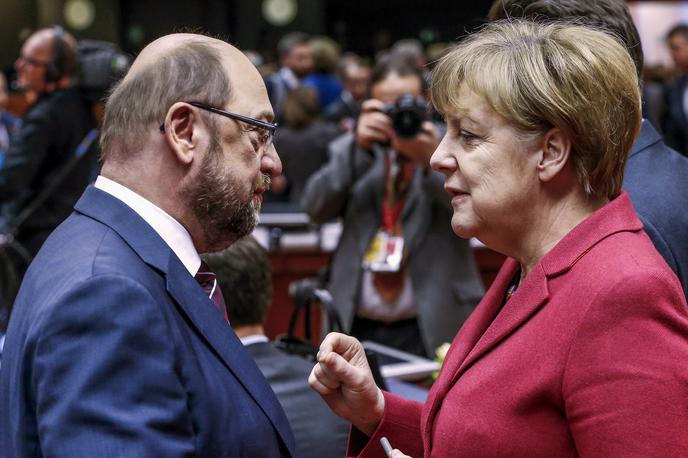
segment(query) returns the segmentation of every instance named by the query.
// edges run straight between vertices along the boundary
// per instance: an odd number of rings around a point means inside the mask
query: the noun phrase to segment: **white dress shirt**
[[[172,250],[193,277],[198,271],[201,264],[201,259],[193,244],[190,234],[178,221],[154,204],[128,188],[103,176],[97,176],[94,186],[120,200],[144,219]]]
[[[246,346],[258,343],[265,343],[269,342],[269,341],[268,337],[262,334],[254,334],[240,338],[241,343],[245,346]]]

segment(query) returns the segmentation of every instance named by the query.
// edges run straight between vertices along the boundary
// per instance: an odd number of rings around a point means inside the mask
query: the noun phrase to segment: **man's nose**
[[[282,164],[280,159],[275,148],[274,143],[268,149],[261,159],[261,172],[265,173],[273,177],[281,175],[282,171]]]

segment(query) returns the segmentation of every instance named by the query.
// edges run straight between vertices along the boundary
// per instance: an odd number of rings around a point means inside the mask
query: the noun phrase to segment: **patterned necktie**
[[[229,321],[227,311],[222,293],[217,281],[216,276],[210,269],[206,263],[202,261],[201,265],[198,272],[194,277],[199,284],[218,310],[223,316],[226,321]]]

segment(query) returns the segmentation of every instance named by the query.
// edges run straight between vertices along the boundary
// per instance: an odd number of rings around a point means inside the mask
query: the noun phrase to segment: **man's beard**
[[[222,250],[235,241],[251,233],[257,224],[260,206],[255,204],[254,195],[256,188],[269,188],[270,177],[264,174],[261,185],[253,185],[247,196],[240,196],[240,187],[233,181],[229,175],[223,173],[224,169],[220,163],[222,151],[216,136],[214,135],[207,152],[196,181],[182,190],[183,197],[199,223],[205,239],[205,251],[211,252]]]

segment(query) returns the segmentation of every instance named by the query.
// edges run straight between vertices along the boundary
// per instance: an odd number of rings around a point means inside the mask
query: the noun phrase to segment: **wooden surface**
[[[279,250],[270,252],[270,257],[273,285],[273,303],[265,324],[266,333],[272,339],[278,335],[286,332],[293,308],[293,302],[288,292],[290,283],[300,279],[317,276],[321,269],[325,267],[329,261],[331,254],[315,249],[309,250],[301,249],[299,250]],[[481,273],[482,280],[486,288],[490,286],[506,257],[485,247],[474,248],[475,258]],[[320,334],[320,313],[318,307],[311,311],[311,333],[316,336]],[[302,322],[300,321],[297,326],[298,334],[302,336]]]

